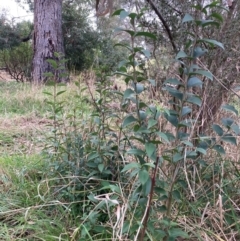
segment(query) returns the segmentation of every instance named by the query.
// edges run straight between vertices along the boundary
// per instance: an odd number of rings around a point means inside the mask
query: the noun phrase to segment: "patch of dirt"
[[[12,79],[10,75],[5,71],[4,70],[0,70],[0,81],[11,81]]]
[[[10,119],[7,118],[3,119],[0,118],[0,134],[1,132],[0,141],[0,152],[8,153],[12,154],[20,152],[26,154],[39,153],[42,149],[42,138],[44,138],[44,133],[47,131],[48,127],[47,125],[51,125],[52,121],[45,118],[41,118],[34,116],[30,117],[18,117]]]

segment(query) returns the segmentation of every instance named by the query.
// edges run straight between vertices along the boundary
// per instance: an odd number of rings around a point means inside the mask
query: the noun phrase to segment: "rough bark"
[[[61,64],[61,68],[58,70],[54,69],[51,65],[47,60],[50,59],[56,60],[58,63],[62,61],[54,55],[55,52],[60,53],[64,56],[63,38],[62,29],[62,0],[34,0],[34,32],[33,43],[34,51],[33,64],[33,68],[32,75],[34,83],[45,83],[47,80],[45,73],[53,73],[55,77],[55,81],[60,82],[66,81],[67,78],[62,76],[62,73],[66,72],[65,64]]]

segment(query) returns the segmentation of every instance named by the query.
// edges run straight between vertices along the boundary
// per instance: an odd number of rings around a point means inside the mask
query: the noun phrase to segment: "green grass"
[[[62,233],[62,240],[69,240],[66,228],[67,228],[65,221],[61,220],[65,211],[60,202],[49,202],[46,193],[45,200],[40,195],[48,191],[48,189],[46,185],[39,186],[46,170],[46,164],[40,155],[25,156],[16,156],[6,156],[0,158],[0,184],[0,240],[57,240]]]
[[[49,172],[49,164],[43,156],[42,151],[45,141],[51,134],[52,125],[51,114],[51,105],[47,104],[47,101],[53,101],[51,96],[43,92],[53,93],[53,86],[35,87],[27,83],[25,84],[13,82],[0,82],[0,241],[25,240],[33,241],[38,240],[54,241],[55,240],[71,240],[70,236],[74,231],[72,228],[72,220],[68,218],[68,210],[64,204],[51,194],[50,182],[45,174]],[[64,107],[62,115],[71,119],[73,112],[80,122],[84,115],[88,115],[90,109],[86,102],[82,101],[83,97],[80,89],[73,85],[57,87],[57,91],[67,91],[58,97],[58,101],[64,103]]]

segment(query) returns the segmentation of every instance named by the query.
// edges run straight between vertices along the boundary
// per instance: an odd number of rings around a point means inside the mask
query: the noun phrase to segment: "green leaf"
[[[148,121],[148,127],[147,128],[149,129],[158,124],[158,121],[152,118],[151,117]]]
[[[174,97],[175,97],[180,100],[183,100],[183,93],[176,89],[171,87],[166,87],[163,89],[166,89],[169,93],[171,95]]]
[[[142,84],[137,83],[136,86],[135,90],[136,88],[136,93],[139,94],[144,91],[144,85]]]
[[[164,133],[162,132],[157,132],[156,134],[163,140],[168,143],[170,143],[168,136]]]
[[[147,116],[145,111],[141,110],[139,112],[140,119],[141,121],[145,120]]]
[[[156,86],[156,81],[153,79],[148,79],[149,83],[153,86]]]
[[[127,154],[131,154],[139,156],[141,156],[145,155],[145,152],[143,150],[139,149],[135,148],[137,149],[131,149],[127,151]]]
[[[229,143],[236,145],[237,145],[237,142],[235,137],[231,134],[225,134],[225,135],[221,137],[221,141],[222,140]]]
[[[207,51],[208,53],[208,50],[207,49],[203,49],[200,47],[196,47],[193,52],[193,58],[198,58],[206,54]]]
[[[50,64],[53,68],[54,69],[56,70],[58,66],[57,62],[56,61],[56,60],[51,59],[47,59],[47,62],[50,63]]]
[[[128,33],[130,36],[134,36],[135,35],[135,31],[124,29],[123,31]]]
[[[122,11],[126,11],[123,9],[119,9],[115,11],[112,15],[112,16],[116,16],[120,15]]]
[[[211,17],[218,19],[220,22],[224,22],[222,21],[224,20],[222,15],[216,12],[214,12],[210,15],[208,16]]]
[[[124,167],[121,172],[125,172],[131,169],[140,169],[141,167],[141,165],[139,163],[133,162],[131,163],[130,163],[125,166]]]
[[[201,159],[197,162],[203,167],[207,167],[208,166],[207,162],[202,159]]]
[[[58,96],[66,92],[66,90],[62,91],[57,92],[57,96]]]
[[[164,84],[168,84],[169,82],[169,84],[178,85],[183,85],[183,83],[179,81],[180,80],[173,78],[171,78],[166,80],[165,79]]]
[[[150,58],[151,56],[151,54],[149,50],[141,50],[141,51],[144,55],[146,58]]]
[[[123,10],[119,13],[121,14],[119,15],[121,20],[124,20],[127,16],[128,18],[129,13],[127,11]]]
[[[195,96],[191,95],[193,96],[188,96],[186,100],[187,102],[198,105],[199,106],[201,106],[202,102],[200,98],[197,96]]]
[[[234,120],[230,118],[222,118],[222,122],[225,127],[230,128],[231,126],[234,122]]]
[[[235,132],[236,135],[240,135],[240,129],[238,125],[234,123],[231,125],[231,129]]]
[[[142,170],[140,170],[139,173],[139,179],[142,185],[144,185],[148,180],[150,176],[149,175],[148,171],[144,169]]]
[[[122,127],[124,128],[135,122],[137,122],[137,120],[134,116],[130,115],[126,117],[123,122]]]
[[[181,115],[182,117],[192,112],[192,109],[191,108],[187,106],[183,106],[182,108]]]
[[[183,51],[179,51],[176,57],[176,59],[179,59],[188,57],[188,55]]]
[[[134,35],[137,36],[142,36],[154,39],[155,41],[156,39],[156,35],[149,32],[138,32]]]
[[[203,19],[205,20],[198,20],[196,21],[197,25],[199,25],[203,27],[203,28],[210,25],[214,25],[218,27],[220,26],[219,22],[212,20],[207,20]]]
[[[198,78],[194,76],[194,77],[189,78],[187,83],[187,87],[190,88],[191,87],[195,87],[199,86],[202,87],[203,82]]]
[[[179,228],[170,228],[168,231],[170,237],[175,238],[172,240],[176,240],[174,239],[178,237],[185,238],[189,238],[188,234]]]
[[[178,190],[174,190],[172,193],[173,198],[177,201],[179,202],[182,201],[181,195],[179,191]]]
[[[182,140],[182,143],[188,146],[193,147],[193,143],[189,141],[184,140],[183,142]]]
[[[187,14],[185,14],[184,19],[183,17],[182,23],[189,22],[195,21],[194,20],[194,19],[191,15]]]
[[[235,113],[237,115],[238,115],[238,111],[234,106],[230,105],[225,105],[221,107],[223,108],[221,109],[227,110],[227,111]]]
[[[215,132],[220,136],[222,136],[224,133],[223,129],[218,125],[217,124],[213,124],[212,127]]]
[[[216,145],[212,148],[220,154],[225,155],[226,154],[224,148],[220,145]]]
[[[87,158],[88,161],[95,159],[98,157],[99,157],[99,153],[95,152],[93,152],[89,154]]]
[[[178,126],[178,120],[177,116],[173,115],[169,115],[166,113],[164,113],[164,117],[173,125],[176,127]]]
[[[99,163],[98,168],[101,174],[103,172],[104,168],[104,164],[100,164]]]
[[[211,80],[213,80],[213,76],[211,72],[203,70],[197,70],[191,73],[196,74],[198,74],[206,77],[210,79]]]
[[[221,47],[223,50],[224,48],[224,47],[222,43],[215,40],[209,39],[203,38],[205,39],[201,39],[196,42],[201,42],[208,43],[213,46],[216,46],[214,45]]]
[[[175,163],[183,159],[183,156],[179,153],[177,153],[173,155],[173,162]]]
[[[151,177],[150,179],[150,175],[149,177],[145,183],[146,184],[143,184],[142,188],[143,194],[144,196],[148,196],[151,190],[152,182]]]
[[[145,142],[145,146],[146,152],[149,158],[151,158],[156,151],[156,146],[152,143],[148,143],[150,142],[146,143]]]
[[[52,96],[54,95],[48,92],[44,91],[42,92],[45,94],[51,96]]]
[[[132,95],[135,95],[135,92],[131,89],[129,88],[125,90],[124,93],[123,97],[124,99],[128,99],[132,97]]]
[[[201,148],[197,148],[196,151],[204,155],[208,154],[207,153],[205,149]]]

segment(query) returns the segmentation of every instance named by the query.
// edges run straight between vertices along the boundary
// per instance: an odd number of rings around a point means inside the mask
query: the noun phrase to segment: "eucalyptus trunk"
[[[63,76],[66,71],[65,65],[61,59],[64,57],[63,37],[62,28],[62,0],[34,0],[34,34],[33,43],[34,51],[33,64],[33,68],[32,75],[34,83],[44,83],[48,80],[46,74],[47,73],[53,73],[55,81],[60,82],[66,81],[67,78]],[[55,68],[49,63],[49,59],[55,60],[59,68]],[[55,52],[61,55],[56,56]]]

